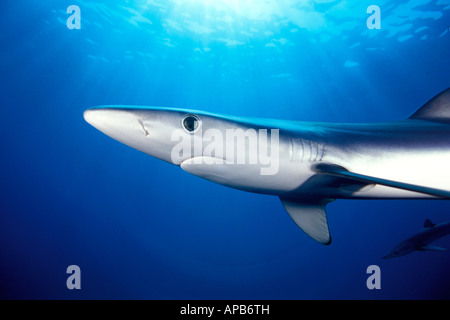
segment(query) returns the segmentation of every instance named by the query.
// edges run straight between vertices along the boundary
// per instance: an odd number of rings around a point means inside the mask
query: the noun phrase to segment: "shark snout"
[[[124,108],[104,107],[99,108],[92,108],[85,111],[83,115],[86,122],[105,134],[121,142],[134,147],[138,143],[140,142],[143,137],[149,137],[149,131],[148,124],[144,125],[137,111]]]
[[[85,120],[90,124],[96,128],[100,130],[104,129],[117,130],[124,129],[127,127],[134,126],[138,123],[137,118],[131,111],[111,108],[93,108],[85,111],[83,115]]]
[[[181,124],[182,116],[179,112],[167,111],[156,107],[144,109],[127,106],[103,106],[87,109],[83,115],[85,120],[91,125],[108,136],[122,143],[152,156],[168,162],[174,164],[171,157],[172,151],[178,142],[178,140],[173,141],[172,137],[175,130],[181,130]]]
[[[123,109],[115,108],[92,108],[85,111],[83,115],[85,120],[90,124],[101,131],[108,134],[110,134],[104,131],[112,132],[116,132],[129,133],[128,131],[138,129],[140,125],[138,115],[132,110]]]
[[[108,110],[104,109],[94,108],[93,109],[89,109],[85,111],[84,110],[83,116],[86,122],[87,122],[94,127],[98,129],[108,126],[112,126],[113,124],[113,117],[114,113],[112,113]]]
[[[89,109],[85,111],[84,110],[83,116],[86,122],[87,122],[93,126],[95,127],[97,125],[102,121],[102,113],[101,109]]]

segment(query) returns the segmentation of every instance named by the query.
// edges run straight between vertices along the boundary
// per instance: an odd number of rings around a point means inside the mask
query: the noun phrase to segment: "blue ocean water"
[[[308,237],[292,222],[277,198],[230,189],[201,179],[108,138],[83,121],[83,111],[91,106],[112,104],[147,105],[187,108],[234,115],[309,121],[356,122],[394,121],[407,117],[430,98],[450,86],[450,0],[349,1],[341,0],[236,0],[20,1],[4,0],[0,2],[1,133],[0,260],[0,299],[450,299],[449,252],[418,252],[392,260],[380,259],[394,246],[421,228],[426,217],[437,223],[449,220],[449,201],[367,201],[341,200],[329,205],[328,214],[333,243],[324,247]],[[81,270],[81,290],[67,290],[67,266],[78,265]],[[369,290],[366,285],[369,265],[381,267],[381,290]],[[381,29],[368,29],[368,5],[378,5],[381,11]],[[71,4],[80,7],[81,29],[67,28],[73,12],[66,12]],[[450,249],[449,237],[434,243]]]

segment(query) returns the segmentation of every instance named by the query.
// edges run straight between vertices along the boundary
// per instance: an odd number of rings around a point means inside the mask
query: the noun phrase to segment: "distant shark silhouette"
[[[385,256],[382,258],[385,259],[403,256],[408,254],[414,251],[446,251],[448,249],[430,245],[430,243],[450,234],[450,222],[446,222],[438,224],[434,224],[427,218],[424,223],[424,228],[417,233],[402,242],[398,245]]]
[[[156,107],[118,106],[105,106],[88,109],[83,114],[87,122],[110,137],[150,155],[181,167],[185,171],[211,181],[241,190],[278,196],[291,217],[304,232],[322,244],[331,244],[331,237],[327,221],[326,205],[337,199],[450,199],[450,87],[429,101],[407,119],[394,122],[360,124],[322,123],[259,119],[226,116],[197,111]],[[267,174],[269,162],[236,161],[236,156],[242,160],[255,159],[266,153],[272,156],[273,171]],[[231,139],[226,139],[230,130],[242,133]],[[182,140],[191,141],[192,145],[179,147]],[[267,145],[268,137],[274,144]],[[217,146],[224,146],[224,151]]]

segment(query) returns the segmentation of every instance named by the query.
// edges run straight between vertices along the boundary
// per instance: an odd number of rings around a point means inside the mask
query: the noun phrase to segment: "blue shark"
[[[432,223],[429,219],[426,219],[424,223],[424,228],[412,236],[407,239],[403,241],[399,244],[386,255],[382,258],[385,259],[397,257],[406,255],[415,251],[447,251],[447,249],[435,246],[430,245],[430,243],[450,234],[450,221],[437,224]]]
[[[147,154],[178,166],[185,171],[207,180],[244,191],[277,196],[292,219],[305,233],[320,243],[331,244],[331,235],[327,220],[326,205],[338,199],[450,199],[450,88],[431,99],[410,116],[403,120],[379,123],[328,123],[236,117],[192,110],[158,107],[113,105],[93,107],[84,111],[84,117],[87,122],[110,137]]]

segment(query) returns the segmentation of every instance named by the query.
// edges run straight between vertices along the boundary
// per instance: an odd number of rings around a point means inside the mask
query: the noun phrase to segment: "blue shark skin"
[[[450,234],[450,221],[438,224],[433,224],[430,220],[426,219],[424,224],[424,228],[417,233],[402,242],[393,249],[386,255],[382,259],[387,259],[406,255],[415,251],[447,251],[447,249],[439,247],[429,245],[430,243]]]
[[[295,223],[307,234],[320,243],[331,244],[331,237],[327,221],[326,205],[337,199],[450,199],[450,88],[430,100],[407,119],[391,122],[358,124],[324,123],[245,118],[213,114],[201,111],[155,107],[121,106],[104,106],[87,109],[83,115],[87,122],[110,137],[145,153],[180,167],[185,171],[205,179],[230,187],[246,191],[277,196]],[[228,139],[230,132],[239,134]],[[181,143],[188,140],[188,147]]]

